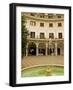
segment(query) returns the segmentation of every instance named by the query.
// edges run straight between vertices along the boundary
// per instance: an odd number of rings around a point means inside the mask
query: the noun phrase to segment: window
[[[35,38],[35,32],[30,32],[30,38]]]
[[[59,15],[56,17],[61,18],[61,15]]]
[[[41,15],[40,13],[40,18],[45,18],[43,17],[45,16],[43,12]]]
[[[48,18],[53,18],[53,15],[52,14],[48,14]]]
[[[53,27],[53,23],[49,23],[49,27]]]
[[[61,27],[62,25],[62,23],[58,23],[58,27]]]
[[[44,27],[44,23],[40,23],[40,27]]]
[[[58,33],[58,38],[61,39],[62,37],[62,33]]]
[[[33,13],[29,14],[32,16],[35,16],[35,14]]]
[[[44,33],[40,33],[40,39],[46,38],[44,36]]]
[[[54,37],[54,33],[49,33],[49,38],[53,39]]]
[[[32,26],[36,26],[36,22],[34,21],[30,21],[30,25]]]

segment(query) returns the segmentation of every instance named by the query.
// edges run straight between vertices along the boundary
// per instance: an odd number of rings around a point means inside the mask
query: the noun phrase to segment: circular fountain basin
[[[64,75],[64,66],[54,65],[45,65],[43,66],[36,66],[22,69],[21,76],[22,77],[32,77],[45,76],[60,76]]]

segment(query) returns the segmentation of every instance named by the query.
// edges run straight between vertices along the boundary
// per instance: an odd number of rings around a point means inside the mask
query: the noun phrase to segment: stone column
[[[52,42],[51,37],[49,40],[49,55],[51,55],[50,50],[51,49],[53,48],[51,48]]]
[[[64,44],[62,42],[61,50],[61,54],[63,57],[64,53]]]
[[[62,46],[61,48],[61,55],[63,56],[64,53],[63,48]]]
[[[36,43],[36,56],[38,56],[38,43]]]
[[[51,49],[50,45],[51,46],[49,42],[49,55],[51,55],[50,52],[50,47]]]
[[[62,55],[64,55],[64,46],[62,49]]]
[[[57,56],[57,42],[55,42],[55,56]]]
[[[47,55],[48,51],[47,53],[48,46],[48,43],[46,43],[46,49],[45,53],[47,57],[48,53]]]
[[[26,49],[26,56],[28,56],[28,44],[27,42]]]

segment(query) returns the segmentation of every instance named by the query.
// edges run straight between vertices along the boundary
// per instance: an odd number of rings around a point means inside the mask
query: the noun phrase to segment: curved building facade
[[[29,33],[28,37],[27,38],[28,42],[26,46],[26,56],[34,55],[36,56],[43,55],[47,56],[48,55],[52,55],[56,56],[60,55],[64,55],[64,16],[63,14],[47,13],[26,13],[22,12],[22,14],[26,19],[26,27]]]

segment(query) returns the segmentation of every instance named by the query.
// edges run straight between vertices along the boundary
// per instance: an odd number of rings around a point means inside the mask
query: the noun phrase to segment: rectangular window
[[[62,23],[58,23],[58,27],[61,27],[62,25]]]
[[[40,23],[40,27],[44,27],[44,23]]]
[[[35,14],[33,13],[29,14],[32,16],[35,16]]]
[[[56,17],[61,18],[61,15],[59,15]]]
[[[53,14],[48,14],[48,18],[53,18]]]
[[[58,33],[58,38],[61,39],[62,37],[62,33]]]
[[[35,38],[35,32],[30,32],[30,38]]]
[[[45,18],[43,17],[45,16],[43,12],[41,15],[40,13],[40,18]]]
[[[49,33],[49,38],[53,39],[54,37],[54,33]]]
[[[30,25],[32,26],[36,26],[36,22],[34,21],[30,21]]]
[[[53,27],[53,23],[49,23],[49,27]]]
[[[40,39],[44,39],[45,37],[44,38],[44,33],[40,33]]]

